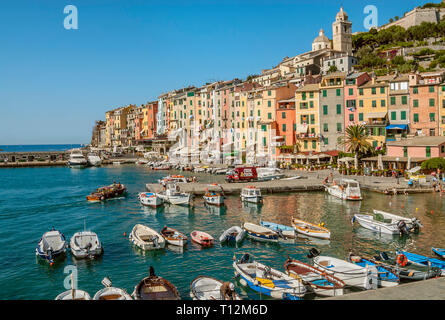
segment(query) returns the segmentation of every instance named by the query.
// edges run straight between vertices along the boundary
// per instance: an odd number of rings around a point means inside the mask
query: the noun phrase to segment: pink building
[[[445,137],[435,136],[427,136],[425,137],[415,137],[415,138],[398,141],[388,142],[387,145],[387,157],[409,158],[430,158],[445,157]]]

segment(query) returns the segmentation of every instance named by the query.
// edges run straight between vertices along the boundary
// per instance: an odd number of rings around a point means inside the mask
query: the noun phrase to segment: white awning
[[[366,114],[366,118],[371,119],[376,119],[385,118],[387,116],[387,112],[378,112],[376,113],[370,113]]]

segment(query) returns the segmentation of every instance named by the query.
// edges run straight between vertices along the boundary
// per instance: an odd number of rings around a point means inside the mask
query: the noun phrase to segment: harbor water
[[[209,275],[224,281],[233,280],[234,270],[232,266],[234,254],[250,253],[259,261],[284,272],[284,263],[288,256],[308,262],[308,250],[314,247],[324,254],[344,259],[351,248],[358,253],[376,255],[378,251],[393,251],[397,248],[404,248],[408,251],[431,256],[431,247],[445,247],[445,220],[443,208],[445,197],[438,194],[426,194],[390,196],[363,191],[364,200],[360,202],[344,202],[321,192],[264,195],[264,205],[242,204],[238,196],[227,196],[225,208],[207,207],[199,196],[195,198],[193,207],[166,206],[158,209],[143,207],[138,202],[137,193],[145,190],[145,183],[152,183],[172,172],[152,171],[145,167],[132,165],[80,169],[61,167],[5,169],[0,171],[0,299],[53,299],[60,293],[66,290],[64,286],[68,273],[64,272],[67,266],[77,266],[77,286],[92,296],[102,288],[101,280],[107,276],[112,280],[113,286],[125,288],[130,294],[138,282],[147,275],[149,267],[153,266],[157,274],[171,281],[178,289],[183,299],[189,299],[191,280],[200,275]],[[247,239],[238,247],[219,244],[217,240],[224,229],[247,222],[258,223],[262,220],[289,225],[292,216],[314,223],[323,222],[331,231],[331,241],[299,239],[273,244],[257,242]],[[84,229],[84,223],[86,228],[97,233],[104,246],[104,254],[100,259],[76,261],[68,251],[65,258],[57,261],[53,267],[36,257],[35,248],[42,234],[54,227],[64,233],[68,241],[74,233]],[[189,235],[194,230],[206,231],[216,239],[214,248],[202,249],[190,241],[184,250],[172,247],[157,251],[144,252],[134,247],[127,238],[133,227],[139,222],[159,231],[165,224]],[[424,227],[418,235],[403,237],[376,234],[351,223],[353,215],[357,213],[370,213],[374,208],[396,214],[420,219]],[[126,184],[129,194],[124,198],[112,200],[104,203],[88,203],[85,196],[98,187],[115,182]],[[235,282],[237,291],[246,299],[264,299],[253,291]],[[197,179],[208,182],[222,181],[223,177],[200,174]]]

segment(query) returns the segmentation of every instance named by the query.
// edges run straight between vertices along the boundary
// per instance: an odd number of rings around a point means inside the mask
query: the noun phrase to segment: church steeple
[[[333,50],[344,52],[352,56],[352,23],[348,20],[348,16],[341,6],[339,13],[337,13],[336,18],[333,24]]]

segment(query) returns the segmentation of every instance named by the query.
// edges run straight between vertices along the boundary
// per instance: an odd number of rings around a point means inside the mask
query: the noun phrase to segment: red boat
[[[193,231],[191,234],[192,241],[193,241],[204,247],[209,247],[213,246],[214,242],[214,238],[210,235],[204,232],[198,231]]]

